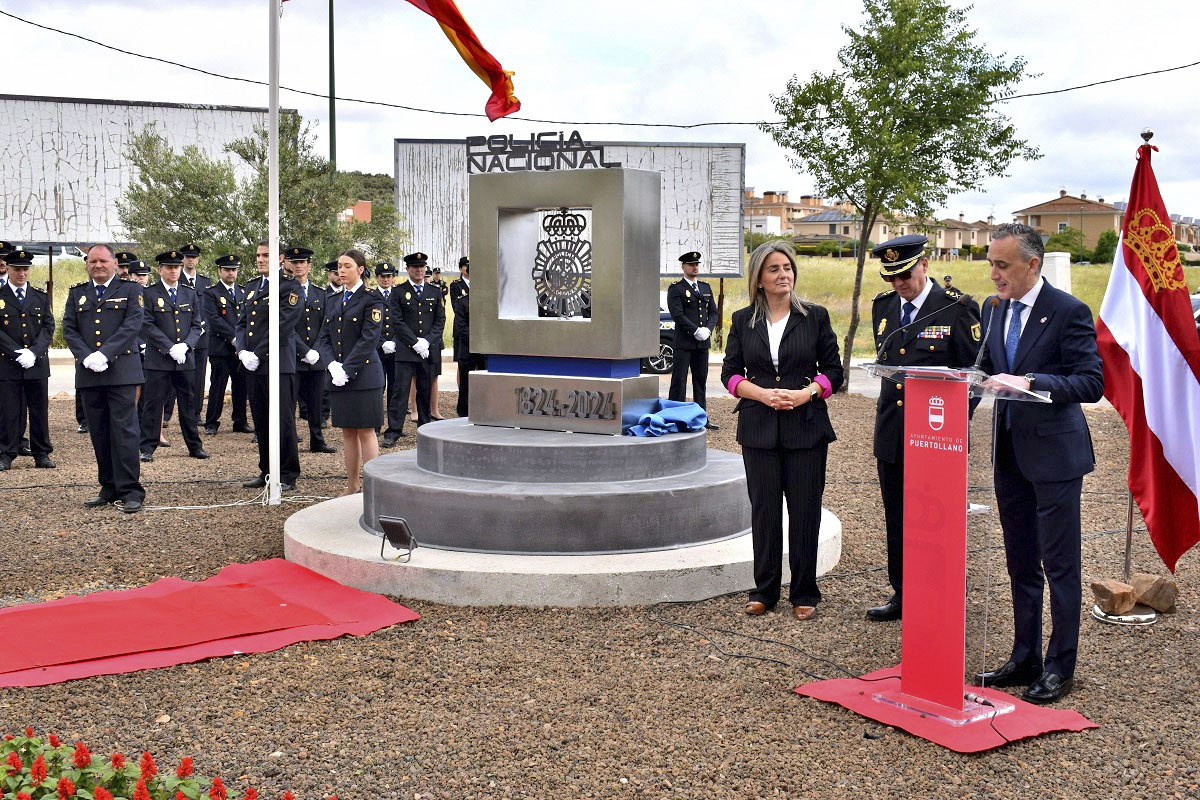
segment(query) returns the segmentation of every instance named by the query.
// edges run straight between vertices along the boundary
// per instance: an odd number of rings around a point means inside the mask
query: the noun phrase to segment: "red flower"
[[[248,787],[242,799],[243,800],[257,800],[258,794],[256,790],[252,787]]]
[[[73,763],[76,768],[82,769],[90,765],[91,761],[91,754],[87,747],[82,741],[76,742],[73,758]]]
[[[30,774],[32,781],[35,786],[41,783],[46,779],[47,771],[45,761],[43,756],[39,754],[34,761],[30,768]]]
[[[177,770],[177,776],[181,778],[186,778],[192,775],[194,771],[193,757],[188,756],[183,758]]]
[[[23,792],[18,792],[17,796],[17,800],[32,800],[31,796],[27,793]],[[112,800],[110,795],[109,800]],[[99,798],[96,799],[99,800]]]
[[[59,738],[54,734],[49,734],[48,741],[51,747],[56,748],[61,747],[61,742]]]
[[[141,780],[150,781],[157,775],[158,770],[152,756],[148,751],[144,751],[142,755],[140,763],[141,775]]]
[[[57,793],[60,800],[67,800],[75,794],[76,788],[74,784],[70,779],[64,777],[59,779],[57,786]]]
[[[125,758],[120,752],[112,754],[111,761],[112,767],[117,770],[123,769],[125,765]]]
[[[5,734],[4,736],[4,740],[6,741],[10,741],[14,739],[15,737],[11,734]]]
[[[113,796],[107,789],[102,786],[97,786],[93,792],[93,800],[114,800]]]
[[[294,795],[289,791],[285,791],[284,796],[283,794],[282,800],[295,800]]]
[[[19,773],[24,770],[24,765],[19,755],[14,751],[10,751],[7,760],[7,764],[15,771]]]
[[[174,800],[188,800],[186,796],[182,791],[177,791],[175,795]]]
[[[25,737],[30,738],[34,736],[34,729],[31,727],[27,727],[25,730]]]
[[[209,795],[212,800],[226,800],[227,796],[227,791],[223,783],[219,777],[213,777]]]
[[[144,779],[139,778],[133,797],[133,800],[152,800],[148,791]]]

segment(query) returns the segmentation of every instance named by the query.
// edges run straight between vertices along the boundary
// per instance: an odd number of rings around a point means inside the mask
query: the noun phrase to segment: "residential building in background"
[[[1103,197],[1090,200],[1084,192],[1078,197],[1068,194],[1064,188],[1057,198],[1013,212],[1014,221],[1028,225],[1046,237],[1064,231],[1067,227],[1083,231],[1083,246],[1088,249],[1094,248],[1101,233],[1106,230],[1120,230],[1124,209],[1105,202]]]

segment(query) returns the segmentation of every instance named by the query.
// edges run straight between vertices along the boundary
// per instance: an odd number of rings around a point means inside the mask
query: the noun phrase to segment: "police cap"
[[[284,258],[288,261],[310,261],[314,251],[305,247],[299,246],[288,247],[284,252]]]
[[[882,277],[888,278],[912,269],[917,262],[923,257],[928,240],[926,236],[921,234],[911,234],[892,239],[881,244],[872,249],[872,256],[880,260],[879,272]]]
[[[223,255],[217,258],[214,263],[217,268],[227,268],[238,269],[241,264],[240,256],[233,254],[229,254],[227,255]]]
[[[130,274],[139,275],[150,275],[150,267],[142,260],[134,259],[128,263],[128,270]]]
[[[697,251],[690,251],[681,255],[678,260],[684,264],[700,263],[701,259],[701,253]]]
[[[9,268],[27,268],[31,267],[33,259],[33,254],[23,249],[9,250],[4,256],[5,262]]]
[[[182,266],[182,256],[179,251],[171,250],[159,254],[155,256],[155,260],[159,266]]]
[[[415,252],[404,256],[404,260],[406,267],[426,266],[428,262],[428,255],[421,252]]]
[[[394,276],[398,274],[398,270],[396,266],[386,261],[378,264],[375,269],[375,273],[376,277],[390,276]]]
[[[183,256],[190,257],[199,257],[202,251],[195,243],[189,243],[181,247],[179,251]]]

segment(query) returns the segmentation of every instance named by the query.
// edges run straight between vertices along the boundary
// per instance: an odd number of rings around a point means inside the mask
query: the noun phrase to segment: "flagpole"
[[[272,506],[281,504],[280,477],[280,443],[279,435],[281,428],[280,402],[280,353],[279,320],[280,315],[279,222],[279,36],[280,0],[269,0],[269,57],[268,216],[269,270],[268,275],[270,298],[268,316],[268,407],[269,431],[259,431],[258,435],[268,437],[268,501]]]

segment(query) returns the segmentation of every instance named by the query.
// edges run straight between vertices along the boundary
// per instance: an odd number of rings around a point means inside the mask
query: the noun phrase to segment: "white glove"
[[[388,354],[394,354],[396,347],[396,342],[392,340],[387,340],[382,343],[382,348],[383,353]]]
[[[314,349],[310,349],[302,359],[305,364],[310,365],[315,365],[320,359],[320,353]]]
[[[694,336],[697,341],[703,342],[708,340],[711,334],[710,329],[706,327],[700,327],[694,332]]]
[[[98,373],[105,371],[108,367],[108,359],[101,351],[95,351],[83,360],[82,365],[86,368]]]
[[[339,362],[330,362],[327,368],[332,380],[332,384],[339,387],[345,385],[349,380],[348,376],[344,369],[343,365]]]
[[[430,352],[428,339],[423,338],[418,338],[411,348],[422,358],[427,358]]]
[[[144,343],[139,343],[139,351],[140,355],[144,357],[148,346]]]
[[[258,357],[252,352],[247,350],[238,351],[238,357],[245,369],[252,372],[258,369],[260,361]]]
[[[28,348],[23,348],[15,351],[17,355],[17,364],[23,369],[29,369],[35,364],[36,358],[32,352]]]
[[[186,360],[186,355],[188,351],[188,345],[185,343],[176,343],[169,348],[168,353],[171,358],[179,364],[184,364]]]

